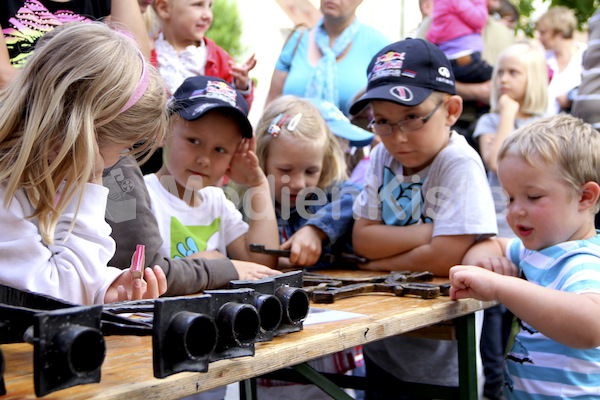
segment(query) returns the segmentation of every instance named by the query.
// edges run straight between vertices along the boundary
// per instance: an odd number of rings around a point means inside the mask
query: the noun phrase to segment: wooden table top
[[[144,399],[174,399],[253,377],[325,355],[394,335],[410,332],[420,328],[450,320],[488,307],[493,304],[470,299],[452,301],[448,296],[429,300],[412,297],[398,297],[391,294],[367,294],[339,300],[332,304],[310,304],[314,307],[364,314],[365,317],[305,326],[303,330],[278,337],[269,342],[256,344],[256,356],[216,361],[210,364],[207,373],[182,372],[160,380],[153,377],[151,337],[121,336],[106,336],[107,353],[102,368],[101,383],[81,385],[49,394],[43,399]],[[0,345],[5,359],[5,370],[4,377],[7,393],[2,399],[25,399],[36,398],[33,388],[33,346],[25,343]],[[369,275],[362,271],[327,271],[327,275],[346,276]],[[436,282],[445,282],[437,278]]]

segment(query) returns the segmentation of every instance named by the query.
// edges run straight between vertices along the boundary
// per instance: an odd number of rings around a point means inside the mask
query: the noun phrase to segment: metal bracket
[[[185,371],[198,372],[207,372],[210,356],[216,347],[218,334],[216,325],[211,315],[212,311],[211,296],[205,295],[200,296],[163,299],[157,299],[154,306],[153,361],[154,377],[163,378],[176,373]]]
[[[303,271],[294,271],[277,275],[253,281],[243,280],[230,281],[229,288],[253,288],[256,292],[274,296],[282,303],[282,314],[281,321],[278,327],[272,332],[275,337],[284,334],[299,331],[303,329],[303,322],[306,318],[308,314],[310,303],[308,293],[302,289],[303,281]]]

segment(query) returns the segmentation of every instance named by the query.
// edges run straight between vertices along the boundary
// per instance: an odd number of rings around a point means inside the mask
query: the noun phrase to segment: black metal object
[[[197,372],[207,372],[210,357],[216,347],[218,335],[217,327],[212,316],[212,297],[208,295],[199,296],[164,299],[156,299],[154,314],[153,349],[153,361],[154,377],[159,378],[164,378],[175,373],[186,371]]]
[[[259,330],[260,320],[258,312],[255,307],[251,304],[255,292],[251,289],[237,289],[233,290],[216,290],[204,291],[211,296],[212,304],[212,314],[216,324],[218,333],[218,339],[215,349],[210,355],[210,362],[214,361],[245,356],[253,356],[255,352],[254,344],[258,336]]]
[[[11,343],[26,342],[34,345],[34,388],[37,396],[42,396],[55,391],[82,384],[99,382],[101,377],[101,366],[104,360],[106,350],[104,335],[111,334],[150,334],[153,324],[128,320],[104,310],[102,306],[78,306],[52,297],[18,289],[0,284],[0,343]]]
[[[34,315],[34,334],[32,339],[34,347],[34,384],[36,396],[42,396],[55,391],[81,384],[100,382],[101,376],[100,368],[104,360],[106,349],[104,338],[100,329],[102,306],[78,307],[38,313]]]
[[[303,281],[303,271],[293,271],[286,273],[252,281],[242,280],[230,281],[229,288],[251,288],[260,293],[269,295],[273,295],[281,302],[282,308],[281,323],[271,332],[275,336],[298,331],[303,330],[303,321],[307,318],[310,303],[308,293],[302,289]]]
[[[308,295],[302,289],[302,270],[256,283],[256,288],[241,288],[208,291],[203,295],[132,301],[93,306],[79,306],[48,296],[18,289],[0,284],[0,343],[27,342],[34,345],[34,383],[36,395],[40,396],[76,385],[100,381],[102,364],[106,353],[104,335],[153,335],[153,364],[155,377],[162,378],[183,371],[206,372],[210,362],[228,358],[254,355],[254,343],[258,340],[270,340],[274,335],[300,330],[308,312]],[[132,318],[119,316],[123,313],[147,313],[153,316]],[[5,389],[2,381],[4,364],[0,354],[0,394]]]
[[[354,254],[346,253],[337,254],[329,253],[322,253],[318,261],[327,263],[342,262],[354,264],[364,264],[369,262],[370,260],[366,258],[358,256]],[[291,254],[291,250],[269,249],[265,248],[265,246],[260,244],[249,244],[249,250],[252,252],[274,255],[281,257],[289,258]]]
[[[6,394],[6,390],[4,380],[4,358],[2,352],[0,348],[0,396],[4,395]]]
[[[388,274],[373,277],[351,278],[335,277],[314,273],[306,273],[309,278],[305,283],[309,286],[306,290],[310,292],[310,299],[316,303],[332,303],[337,299],[349,297],[365,293],[380,292],[393,293],[398,296],[412,295],[428,299],[434,298],[440,295],[449,296],[450,284],[439,284],[425,283],[433,280],[433,274],[428,271],[415,272],[409,271],[395,271]]]

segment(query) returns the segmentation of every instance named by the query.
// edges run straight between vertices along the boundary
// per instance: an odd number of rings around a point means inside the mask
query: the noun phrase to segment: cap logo
[[[229,104],[233,107],[237,107],[237,94],[235,89],[234,89],[224,82],[218,81],[214,81],[208,80],[206,88],[196,90],[190,95],[189,100],[194,99],[200,97],[204,97],[208,99],[214,99],[219,100],[225,102]]]
[[[443,66],[438,69],[438,73],[442,76],[446,78],[450,78],[450,73],[447,67]]]
[[[402,86],[396,86],[391,89],[390,90],[390,94],[395,97],[404,102],[410,102],[413,98],[413,94],[411,90],[406,87]]]
[[[369,80],[370,81],[385,77],[392,76],[397,77],[401,75],[402,71],[403,62],[405,58],[405,52],[399,53],[394,51],[390,51],[382,55],[377,58],[370,73]]]

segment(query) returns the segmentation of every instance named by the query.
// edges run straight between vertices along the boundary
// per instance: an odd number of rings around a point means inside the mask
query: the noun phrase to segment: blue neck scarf
[[[339,99],[336,76],[337,74],[337,59],[351,43],[359,29],[360,25],[357,18],[350,24],[334,42],[331,48],[329,45],[329,37],[323,26],[323,18],[321,18],[317,25],[315,33],[315,39],[316,43],[323,55],[319,60],[313,71],[313,73],[307,84],[305,92],[305,97],[310,98],[317,98],[329,101],[339,107]]]

